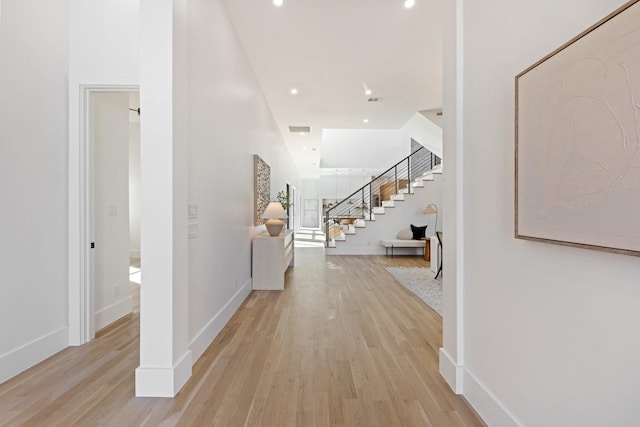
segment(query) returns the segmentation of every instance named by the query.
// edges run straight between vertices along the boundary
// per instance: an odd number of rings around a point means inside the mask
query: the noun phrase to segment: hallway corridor
[[[82,347],[68,348],[0,386],[0,426],[64,426],[263,426],[276,427],[299,426],[484,426],[482,422],[463,399],[453,394],[438,372],[438,350],[441,345],[442,319],[385,271],[384,266],[423,266],[421,257],[325,256],[323,248],[297,248],[295,267],[288,270],[285,291],[254,291],[194,366],[191,378],[175,399],[134,397],[134,371],[138,364],[139,313],[133,313],[111,326],[92,342]]]

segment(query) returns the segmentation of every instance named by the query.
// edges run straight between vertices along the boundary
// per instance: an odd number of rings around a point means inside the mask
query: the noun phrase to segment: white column
[[[143,277],[141,288],[140,365],[136,371],[136,396],[174,397],[191,375],[192,359],[188,344],[187,224],[186,201],[188,186],[187,168],[186,101],[186,0],[140,0],[141,61],[140,74],[141,129],[141,177],[142,181],[141,208],[141,258]]]
[[[464,246],[463,189],[464,184],[463,131],[463,85],[464,81],[463,62],[463,0],[455,0],[445,3],[444,65],[444,86],[443,115],[444,124],[443,153],[443,207],[441,216],[443,227],[443,346],[440,350],[439,366],[440,372],[452,389],[459,394],[463,393],[463,368],[464,364],[463,331]]]

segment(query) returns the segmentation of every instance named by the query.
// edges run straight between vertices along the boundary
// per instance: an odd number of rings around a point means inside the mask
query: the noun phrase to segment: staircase
[[[331,249],[343,244],[349,239],[359,240],[353,235],[362,234],[371,234],[362,229],[371,228],[376,221],[384,221],[384,217],[389,215],[395,208],[403,204],[432,181],[441,173],[441,159],[426,148],[422,147],[408,156],[325,212],[323,220],[326,239],[325,245],[329,253],[337,253],[341,251]],[[396,224],[400,219],[393,221],[389,221],[389,227],[385,230],[386,236],[381,236],[379,232],[367,242],[367,246],[380,246],[375,248],[367,248],[367,253],[384,250],[378,243],[380,238],[394,237],[398,230]],[[411,203],[412,209],[405,217],[412,218],[417,222],[425,220],[422,216],[415,216],[416,202],[420,205],[424,204],[420,210],[420,215],[426,204],[433,202],[433,197],[426,194]],[[440,200],[439,185],[436,199]],[[425,203],[422,199],[427,200],[430,196],[432,200]],[[403,222],[408,222],[404,226],[409,227],[408,220]],[[380,225],[372,228],[381,229]]]

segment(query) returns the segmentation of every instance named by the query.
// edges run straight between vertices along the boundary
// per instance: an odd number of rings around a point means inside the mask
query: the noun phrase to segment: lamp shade
[[[438,209],[436,205],[434,204],[430,204],[424,209],[423,214],[435,214],[435,223],[433,228],[434,232],[437,232]]]
[[[436,205],[432,204],[430,204],[424,209],[423,214],[437,214],[438,210]]]
[[[279,219],[288,218],[286,213],[282,206],[280,202],[270,202],[264,212],[262,216],[263,219]]]

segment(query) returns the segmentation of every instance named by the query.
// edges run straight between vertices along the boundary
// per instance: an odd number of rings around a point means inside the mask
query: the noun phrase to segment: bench
[[[394,239],[384,239],[379,242],[385,247],[385,256],[388,256],[389,250],[391,248],[391,258],[394,254],[394,248],[423,248],[424,252],[426,244],[429,240],[416,240]]]

